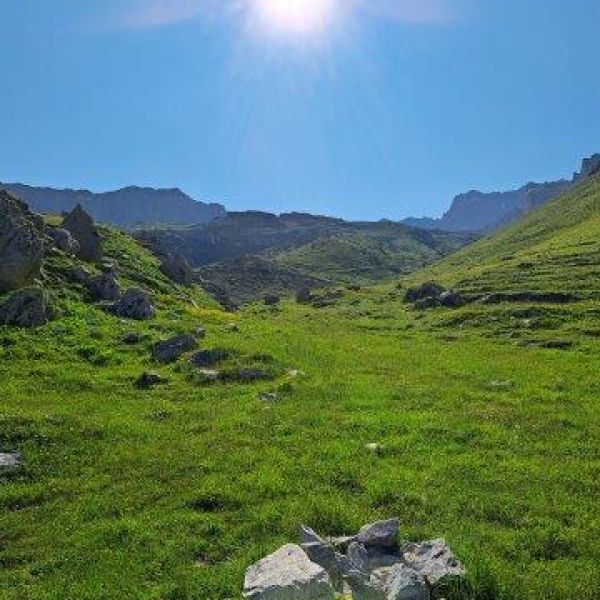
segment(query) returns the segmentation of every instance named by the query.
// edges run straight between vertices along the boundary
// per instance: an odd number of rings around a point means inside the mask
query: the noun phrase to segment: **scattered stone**
[[[439,539],[422,543],[413,543],[407,544],[402,547],[403,559],[406,564],[415,570],[424,577],[431,586],[434,586],[447,578],[461,578],[466,575],[466,571],[464,567],[456,557],[443,539]]]
[[[193,366],[200,367],[211,367],[231,357],[231,351],[223,348],[214,348],[212,349],[202,350],[195,353],[190,357],[190,362]]]
[[[128,332],[122,336],[121,340],[123,344],[130,345],[135,345],[139,344],[142,340],[142,335],[137,332]]]
[[[296,379],[307,376],[305,375],[307,374],[303,371],[295,369],[288,371],[287,376],[291,379]]]
[[[379,455],[383,454],[384,448],[385,447],[381,444],[377,443],[369,443],[365,445],[366,449],[375,455]]]
[[[380,547],[387,548],[396,546],[399,528],[399,519],[392,519],[381,521],[366,525],[360,530],[357,536],[357,541],[367,547]]]
[[[50,317],[50,312],[47,293],[40,287],[31,287],[22,289],[12,293],[0,306],[0,325],[10,325],[20,327],[28,328],[40,326],[46,324]]]
[[[327,572],[320,566],[311,561],[303,550],[298,545],[288,544],[250,567],[246,573],[244,585],[244,597],[251,600],[333,600],[334,592]]]
[[[152,355],[155,361],[159,363],[169,363],[175,361],[187,352],[194,351],[197,347],[197,341],[193,336],[186,334],[173,337],[167,340],[156,343],[153,347],[152,351]]]
[[[508,391],[514,388],[514,382],[507,380],[494,380],[489,383],[488,386],[490,389],[500,391]]]
[[[92,217],[84,211],[80,204],[73,209],[73,210],[64,220],[61,227],[69,231],[79,244],[79,249],[76,256],[83,260],[90,262],[96,262],[100,260],[102,256],[102,240],[94,224]]]
[[[117,316],[124,318],[138,320],[146,320],[155,316],[156,311],[149,295],[145,292],[137,288],[131,288],[126,291],[118,302],[112,306],[112,312]]]
[[[13,470],[17,468],[21,465],[22,461],[22,457],[20,453],[16,452],[10,453],[0,453],[0,472],[4,470]]]
[[[260,381],[272,380],[273,376],[263,369],[251,368],[241,367],[243,368],[234,368],[223,372],[222,377],[224,380],[235,381],[245,383],[250,383]]]
[[[267,402],[275,402],[279,400],[279,396],[277,393],[273,392],[264,392],[259,395],[259,399],[262,401]]]
[[[168,383],[168,380],[164,378],[160,375],[154,372],[144,372],[136,381],[134,385],[137,389],[144,390],[148,390],[154,387],[154,386]]]
[[[313,300],[312,292],[310,288],[305,287],[300,289],[296,292],[296,303],[303,304],[309,303]]]
[[[220,372],[218,370],[204,369],[199,369],[195,374],[197,382],[201,384],[210,384],[215,383],[219,381],[221,376]]]
[[[279,304],[280,302],[280,297],[276,295],[272,294],[266,294],[264,298],[264,304],[267,306],[275,306]]]
[[[68,230],[61,228],[56,228],[50,227],[46,229],[48,234],[53,241],[55,247],[64,252],[70,255],[77,255],[80,249],[79,243]]]
[[[4,191],[0,190],[0,293],[20,288],[31,283],[40,273],[45,248],[42,230],[34,215],[28,210],[27,206]]]
[[[106,271],[93,278],[89,281],[88,288],[91,299],[95,301],[117,301],[121,296],[121,291],[115,275],[113,271]]]

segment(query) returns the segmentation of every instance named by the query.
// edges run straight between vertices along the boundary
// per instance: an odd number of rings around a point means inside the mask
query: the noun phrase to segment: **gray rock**
[[[106,271],[89,280],[88,287],[89,293],[92,300],[97,301],[117,301],[121,296],[121,291],[114,272],[110,271]]]
[[[122,336],[121,340],[123,344],[128,345],[135,345],[139,344],[142,340],[142,335],[137,332],[127,332]]]
[[[430,281],[431,282],[426,282],[417,287],[409,288],[405,294],[405,302],[414,303],[420,300],[423,300],[429,298],[438,298],[446,289],[438,283]]]
[[[115,315],[124,318],[138,320],[146,320],[155,316],[156,311],[149,295],[145,292],[137,288],[131,288],[126,291],[118,302],[112,306],[112,310]]]
[[[219,382],[221,374],[218,370],[208,369],[202,368],[195,372],[195,377],[197,382],[201,384],[209,384]]]
[[[329,577],[324,569],[310,560],[304,551],[298,545],[288,544],[250,567],[246,573],[244,585],[244,597],[251,600],[333,600],[334,592]]]
[[[277,393],[273,392],[264,392],[259,395],[259,399],[264,402],[271,403],[269,402],[274,402],[279,401],[280,397]]]
[[[404,564],[399,563],[389,567],[376,570],[371,576],[371,584],[375,587],[382,590],[386,600],[430,600],[430,592],[427,584],[425,580],[418,572]]]
[[[382,547],[386,548],[393,547],[397,544],[397,539],[399,528],[399,522],[397,518],[367,524],[359,532],[357,536],[357,541],[367,547]]]
[[[415,310],[425,310],[442,306],[440,300],[436,297],[428,297],[421,299],[417,300],[413,305]]]
[[[341,592],[343,588],[343,577],[351,568],[351,564],[347,557],[336,551],[334,547],[315,533],[311,528],[301,525],[300,532],[300,537],[302,548],[311,560],[325,569],[330,577],[333,586],[336,590]]]
[[[68,230],[79,244],[79,249],[76,256],[83,260],[91,262],[98,262],[102,257],[102,240],[94,224],[92,217],[84,211],[80,204],[73,209],[73,210],[63,221],[62,228]]]
[[[136,381],[134,385],[137,389],[144,390],[148,390],[152,388],[157,385],[163,385],[169,382],[164,378],[160,375],[156,373],[152,372],[144,372]]]
[[[457,308],[465,305],[465,301],[463,298],[458,292],[449,290],[444,292],[439,296],[439,300],[442,306],[449,308]]]
[[[47,230],[48,234],[53,241],[55,247],[64,252],[71,255],[77,255],[80,249],[79,243],[68,230],[61,228],[57,228],[49,227]]]
[[[356,541],[356,536],[336,536],[332,537],[325,538],[331,544],[338,550],[342,552],[347,552],[348,548],[351,543]]]
[[[36,287],[31,287],[22,289],[12,293],[0,306],[0,325],[9,325],[28,328],[40,326],[46,324],[50,317],[50,313],[47,294],[42,288]]]
[[[11,453],[0,453],[0,471],[5,470],[13,470],[20,466],[22,461],[22,457],[20,453],[16,452]]]
[[[183,334],[155,344],[152,350],[152,355],[155,361],[159,363],[167,363],[175,361],[187,352],[194,351],[197,347],[197,341],[192,335]]]
[[[354,540],[348,547],[347,556],[353,569],[367,574],[370,571],[369,558],[366,547],[362,544]]]
[[[43,234],[38,222],[34,215],[30,213],[26,205],[11,196],[6,192],[0,190],[0,293],[20,288],[32,282],[40,273],[45,248]]]
[[[190,362],[193,366],[200,367],[211,367],[231,357],[231,351],[224,348],[213,348],[211,349],[202,350],[195,353],[190,357]]]
[[[80,266],[74,266],[66,271],[66,276],[69,281],[79,284],[84,285],[88,285],[91,278],[90,274],[87,270]]]
[[[403,559],[405,563],[424,577],[431,586],[435,586],[437,583],[446,578],[461,578],[465,576],[466,572],[465,568],[455,556],[449,547],[443,539],[439,539],[422,543],[413,543],[407,544],[402,547]]]

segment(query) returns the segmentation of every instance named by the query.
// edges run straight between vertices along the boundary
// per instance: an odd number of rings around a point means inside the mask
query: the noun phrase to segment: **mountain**
[[[131,229],[143,226],[196,224],[209,222],[226,214],[225,208],[219,204],[208,204],[194,200],[179,189],[163,189],[143,188],[134,186],[104,193],[96,193],[86,190],[58,189],[29,186],[17,183],[13,184],[0,183],[0,188],[5,190],[24,201],[36,212],[46,214],[59,214],[70,211],[79,204],[98,222],[125,229]]]
[[[455,197],[450,208],[440,219],[424,218],[409,218],[403,221],[409,225],[426,229],[439,229],[447,231],[461,231],[488,232],[496,230],[520,218],[521,216],[555,198],[583,178],[588,177],[600,169],[600,153],[583,160],[580,172],[574,174],[573,179],[542,183],[529,183],[516,190],[486,193],[473,190]]]
[[[455,286],[464,293],[475,295],[494,292],[513,294],[521,292],[550,293],[566,293],[582,299],[591,298],[599,299],[600,263],[600,173],[584,179],[578,178],[577,183],[561,196],[528,214],[516,223],[450,256],[419,274],[419,278],[438,279],[443,283]]]

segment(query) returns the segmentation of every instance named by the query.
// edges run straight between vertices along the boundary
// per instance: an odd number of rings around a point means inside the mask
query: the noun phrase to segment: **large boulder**
[[[119,301],[112,306],[112,312],[118,317],[137,320],[145,320],[153,318],[156,313],[156,310],[149,295],[145,292],[137,288],[129,288],[123,295]]]
[[[73,210],[63,221],[62,228],[68,231],[77,241],[79,245],[79,249],[76,255],[81,259],[90,262],[96,262],[100,260],[102,256],[102,240],[91,216],[84,211],[82,207],[78,204]]]
[[[110,271],[106,271],[93,278],[89,281],[88,287],[90,296],[94,301],[117,301],[121,296],[121,291],[114,272]]]
[[[42,288],[36,287],[31,287],[22,289],[12,293],[0,306],[0,325],[9,325],[28,328],[40,326],[46,324],[50,317],[48,299],[46,292]]]
[[[334,600],[334,591],[326,571],[321,567],[310,560],[304,551],[298,545],[288,544],[250,567],[246,573],[244,585],[244,597],[251,600]]]
[[[56,248],[70,255],[76,255],[80,252],[80,247],[79,243],[68,230],[62,228],[48,227],[47,232],[53,243]]]
[[[159,363],[168,363],[173,362],[179,358],[184,354],[197,348],[197,340],[192,336],[187,334],[183,334],[155,344],[152,349],[152,355],[155,361]]]
[[[4,191],[0,190],[0,292],[4,292],[17,289],[31,283],[35,277],[39,275],[44,254],[44,241],[43,232],[38,219],[30,212],[25,204],[14,198]]]

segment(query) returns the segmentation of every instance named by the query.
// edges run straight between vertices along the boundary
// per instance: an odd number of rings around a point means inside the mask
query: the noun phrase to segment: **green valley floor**
[[[183,600],[238,600],[246,566],[296,537],[301,521],[326,534],[345,534],[376,518],[399,516],[404,540],[445,537],[470,571],[474,599],[591,600],[600,597],[600,376],[600,305],[592,299],[568,305],[513,304],[416,313],[402,304],[403,291],[391,286],[343,292],[330,306],[319,309],[290,302],[271,308],[254,304],[235,316],[207,307],[161,309],[160,319],[134,325],[81,305],[39,330],[0,330],[0,450],[23,452],[22,468],[0,475],[0,599],[5,600]],[[202,326],[207,329],[203,348],[225,348],[271,368],[276,380],[203,384],[185,358],[167,367],[152,366],[148,349],[153,341]],[[170,383],[145,392],[134,388],[133,381],[148,368],[159,371]],[[124,346],[120,338],[132,329],[143,335],[140,345]],[[277,400],[260,399],[263,392],[277,392]],[[374,454],[365,446],[380,443],[382,450]]]

